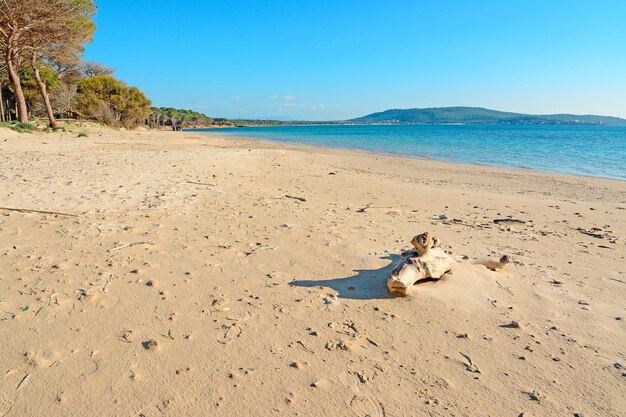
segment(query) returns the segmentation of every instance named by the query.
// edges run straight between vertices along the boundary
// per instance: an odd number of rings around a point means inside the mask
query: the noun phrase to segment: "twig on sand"
[[[466,367],[467,370],[471,372],[477,373],[481,373],[480,369],[478,367],[472,360],[469,356],[461,352],[458,352],[468,361],[468,365]]]
[[[380,347],[379,344],[370,338],[368,337],[366,337],[367,341],[371,344],[377,347]]]
[[[496,280],[496,284],[501,288],[507,291],[511,294],[513,294],[513,293],[510,289],[509,287],[505,287]]]
[[[441,220],[441,223],[445,225],[459,225],[469,227],[482,229],[485,228],[489,228],[491,227],[487,224],[473,224],[465,222],[460,219],[454,218],[451,220]]]
[[[32,209],[16,208],[4,207],[0,207],[0,210],[11,211],[21,212],[26,213],[30,213],[51,214],[65,216],[74,217],[78,217],[78,215],[74,214],[51,211],[48,211]]]
[[[309,348],[305,345],[304,344],[302,341],[297,341],[298,344],[301,345],[304,350],[312,354],[314,354],[314,351]]]
[[[105,283],[101,291],[102,293],[106,293],[108,285],[109,285],[112,279],[113,275],[111,274],[110,273],[109,277]]]
[[[367,211],[365,210],[372,209],[379,209],[393,211],[397,212],[401,212],[403,210],[392,207],[374,206],[370,204],[367,205],[367,206],[360,208],[355,211],[358,213],[363,213]]]
[[[188,181],[187,179],[186,183],[199,185],[216,186],[215,184],[199,182],[192,181]]]
[[[517,223],[524,224],[527,222],[522,220],[511,218],[502,218],[500,219],[494,219],[493,222],[497,224],[504,223]]]
[[[20,388],[26,381],[30,376],[32,374],[28,373],[22,378],[22,379],[19,383],[16,388],[16,390],[19,390]]]
[[[144,240],[140,241],[137,241],[122,245],[109,249],[109,252],[111,252],[130,247],[138,245],[146,244],[153,245],[153,242],[148,240]]]
[[[286,198],[288,198],[296,200],[301,202],[305,202],[308,201],[304,198],[296,196],[289,195],[285,195]]]

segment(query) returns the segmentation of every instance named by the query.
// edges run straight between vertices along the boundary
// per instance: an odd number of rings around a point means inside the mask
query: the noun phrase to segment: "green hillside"
[[[440,107],[442,108],[406,109],[391,109],[350,120],[350,122],[361,123],[423,124],[501,124],[524,125],[587,125],[626,126],[626,120],[621,118],[606,116],[561,114],[549,115],[533,115],[498,111],[483,108],[467,107]]]

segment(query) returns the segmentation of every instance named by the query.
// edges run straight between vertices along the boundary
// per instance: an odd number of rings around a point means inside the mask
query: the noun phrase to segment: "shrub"
[[[141,124],[150,114],[150,102],[140,90],[134,87],[129,87],[118,80],[108,75],[99,75],[81,80],[77,87],[77,110],[86,115],[111,126],[131,128]]]
[[[78,133],[78,138],[84,137],[88,137],[88,134],[86,132],[82,131]]]

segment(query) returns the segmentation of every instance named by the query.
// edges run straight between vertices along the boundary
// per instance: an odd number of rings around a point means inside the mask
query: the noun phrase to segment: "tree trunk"
[[[5,121],[4,112],[4,108],[2,92],[2,86],[0,82],[0,121],[4,122]]]
[[[37,67],[36,57],[33,53],[31,64],[37,82],[45,105],[46,111],[49,121],[49,126],[52,128],[56,127],[56,120],[55,120],[49,97],[45,83],[42,80],[39,71]]]
[[[13,55],[11,51],[10,52],[7,47],[6,58],[6,62],[10,81],[13,87],[15,97],[17,116],[19,121],[24,123],[28,123],[28,118],[27,107],[18,72],[17,71]]]

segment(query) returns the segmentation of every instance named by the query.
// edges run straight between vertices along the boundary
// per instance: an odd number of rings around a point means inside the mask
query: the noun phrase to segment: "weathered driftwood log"
[[[402,296],[408,295],[409,290],[417,281],[427,278],[440,279],[443,275],[451,270],[454,260],[448,255],[437,245],[440,243],[427,232],[415,236],[411,242],[416,249],[404,256],[401,263],[394,270],[388,280],[387,285],[390,292],[395,295]]]

